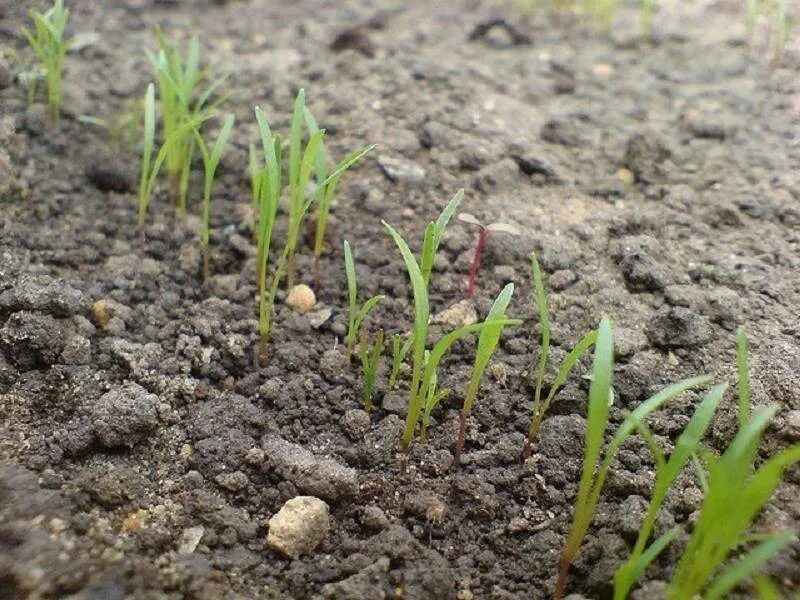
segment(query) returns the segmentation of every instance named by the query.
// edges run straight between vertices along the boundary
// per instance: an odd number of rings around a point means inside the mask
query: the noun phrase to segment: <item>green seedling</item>
[[[567,355],[555,379],[551,385],[546,397],[542,396],[544,381],[544,375],[549,357],[550,343],[550,323],[546,296],[540,267],[535,252],[531,259],[531,270],[540,322],[541,326],[541,337],[539,358],[535,372],[536,379],[533,404],[532,417],[527,436],[523,449],[523,459],[527,459],[531,454],[533,442],[538,434],[543,419],[549,408],[550,404],[566,381],[574,367],[583,355],[596,342],[597,332],[593,330],[586,334]]]
[[[359,348],[359,355],[361,362],[364,382],[363,391],[363,402],[365,411],[371,412],[373,408],[373,397],[376,377],[383,351],[385,339],[383,330],[378,330],[372,345],[369,342],[369,336],[366,330],[362,330]]]
[[[262,141],[265,165],[254,179],[253,188],[258,191],[259,205],[257,224],[257,286],[259,290],[259,325],[260,345],[259,356],[263,365],[267,358],[267,349],[274,303],[280,283],[289,269],[299,233],[299,227],[313,202],[327,185],[338,178],[372,149],[366,148],[347,157],[321,183],[313,193],[306,198],[305,193],[298,191],[301,181],[303,191],[308,184],[319,144],[325,132],[320,131],[312,137],[301,156],[299,152],[299,133],[295,133],[298,109],[303,107],[302,89],[295,104],[295,115],[292,132],[295,142],[290,144],[289,185],[290,193],[289,206],[290,220],[286,243],[276,265],[268,289],[267,282],[268,261],[273,230],[279,202],[283,189],[282,179],[283,165],[280,135],[273,135],[263,111],[257,107],[255,111]]]
[[[395,387],[400,370],[413,342],[413,336],[407,336],[404,342],[402,334],[395,334],[392,339],[392,364],[389,378],[387,386],[391,391]]]
[[[435,222],[430,223],[424,232],[423,246],[419,264],[420,271],[423,277],[423,281],[427,294],[427,290],[432,272],[436,254],[438,250],[444,230],[455,214],[464,196],[464,189],[457,191],[445,207]],[[401,345],[401,338],[396,335],[393,339],[393,361],[388,386],[392,390],[396,384],[397,377],[401,366],[415,342],[414,331]]]
[[[420,437],[423,441],[427,440],[427,434],[430,423],[431,412],[452,392],[448,389],[438,390],[438,374],[434,373],[426,396],[424,408],[421,422]]]
[[[349,242],[344,240],[344,254],[346,278],[347,278],[349,311],[348,324],[348,332],[346,338],[346,352],[349,359],[352,355],[356,340],[360,335],[361,328],[364,320],[380,301],[384,299],[384,295],[377,295],[369,298],[359,307],[357,301],[357,279],[354,262]]]
[[[80,122],[100,128],[106,131],[108,135],[110,143],[114,151],[120,152],[123,140],[126,142],[125,147],[132,155],[135,151],[139,136],[139,127],[142,117],[143,109],[143,105],[140,101],[135,103],[131,108],[118,118],[102,118],[89,115],[81,115],[77,118]]]
[[[320,258],[324,250],[327,225],[331,207],[339,181],[344,172],[337,177],[329,180],[327,184],[322,185],[328,178],[328,158],[323,140],[319,146],[315,163],[316,179],[317,186],[322,188],[319,192],[316,208],[315,221],[315,230],[314,251],[315,263],[314,270],[315,280],[319,285],[320,271]],[[310,137],[316,135],[320,130],[314,117],[308,108],[304,106],[303,113]],[[370,152],[375,146],[367,147],[366,152]],[[363,152],[359,150],[355,154]]]
[[[207,281],[210,275],[210,211],[212,190],[216,172],[226,145],[231,134],[235,119],[234,114],[229,114],[225,119],[214,145],[210,151],[198,129],[194,129],[194,135],[202,156],[204,167],[204,178],[203,209],[201,238],[203,253],[203,282]]]
[[[166,159],[170,147],[177,139],[190,133],[201,125],[205,117],[199,117],[185,123],[173,132],[171,137],[167,138],[154,158],[153,154],[155,147],[155,87],[149,83],[145,96],[143,112],[143,136],[138,205],[138,216],[137,225],[141,253],[145,252],[145,232],[144,228],[147,211],[151,202],[153,193],[159,172]]]
[[[514,287],[513,283],[508,283],[501,292],[493,304],[485,320],[487,324],[481,331],[478,342],[476,356],[469,385],[464,400],[459,420],[459,427],[454,450],[454,467],[459,466],[464,444],[467,419],[471,412],[474,404],[483,374],[499,342],[504,327],[501,323],[506,320],[505,313],[513,295]]]
[[[613,369],[613,328],[610,320],[603,318],[598,329],[589,394],[586,440],[582,473],[571,528],[561,555],[555,593],[556,600],[561,600],[564,596],[569,569],[584,539],[599,501],[601,492],[615,455],[621,446],[639,426],[649,414],[680,393],[707,382],[709,377],[696,377],[670,385],[643,402],[625,418],[608,444],[604,443],[608,422]]]
[[[484,322],[462,327],[442,337],[434,346],[426,360],[425,356],[428,330],[429,307],[427,283],[423,274],[423,269],[414,257],[405,241],[396,230],[384,221],[383,224],[395,242],[402,256],[410,277],[414,299],[415,313],[412,348],[412,377],[406,421],[402,441],[404,447],[407,451],[413,440],[414,434],[429,391],[433,384],[433,378],[437,371],[439,362],[450,347],[464,336],[480,331],[488,322]],[[435,252],[437,236],[435,232],[438,223],[431,222],[426,228],[422,264],[427,260],[432,267],[433,259],[431,252]],[[520,320],[506,320],[492,323],[498,325],[520,324]]]
[[[764,28],[766,32],[766,43],[770,48],[775,62],[779,61],[782,56],[797,21],[796,17],[789,15],[786,0],[747,0],[746,25],[749,37],[753,40],[760,22],[764,22]]]
[[[201,92],[200,85],[207,76],[200,68],[200,48],[198,39],[195,35],[190,41],[185,59],[177,44],[167,39],[158,27],[156,31],[159,49],[157,54],[146,51],[157,78],[162,117],[163,138],[171,141],[167,148],[166,169],[170,182],[171,195],[179,208],[185,212],[191,166],[194,153],[195,137],[184,125],[199,118],[206,120],[213,117],[219,105],[226,101],[224,97],[209,105],[210,98],[224,81],[225,77],[217,79]]]
[[[258,241],[258,232],[256,224],[258,219],[258,215],[260,204],[260,186],[262,181],[260,159],[255,144],[250,143],[248,149],[248,155],[249,159],[248,168],[251,186],[251,205],[253,217],[253,240],[257,245]]]
[[[703,453],[709,472],[703,477],[704,500],[690,538],[675,571],[667,592],[667,600],[692,598],[702,594],[706,600],[726,599],[737,586],[795,539],[795,531],[786,531],[773,534],[753,535],[748,533],[762,509],[782,480],[786,469],[800,461],[800,444],[795,444],[766,460],[757,470],[754,466],[760,443],[766,428],[778,410],[776,405],[763,407],[751,413],[747,378],[741,376],[748,371],[745,333],[741,329],[738,334],[737,366],[739,373],[739,428],[737,434],[721,457],[716,458],[709,452]],[[723,565],[737,548],[755,540],[755,544],[736,561],[723,569]]]
[[[654,457],[656,468],[656,477],[652,497],[633,550],[628,560],[619,567],[614,576],[614,600],[625,600],[635,583],[653,560],[673,541],[680,531],[679,527],[674,527],[661,535],[646,548],[646,545],[654,528],[658,514],[669,490],[692,457],[699,451],[700,443],[708,428],[726,389],[726,385],[720,384],[711,389],[705,396],[677,441],[671,454],[667,457],[660,448],[644,423],[638,423],[639,432],[648,444]]]
[[[654,15],[657,8],[657,0],[641,0],[640,19],[640,29],[642,37],[649,38],[652,34],[652,24]]]
[[[54,5],[43,13],[32,8],[29,13],[34,25],[33,31],[23,27],[22,32],[27,39],[37,57],[47,83],[48,108],[51,119],[55,121],[59,119],[62,96],[61,88],[64,66],[64,61],[68,44],[64,37],[69,15],[69,10],[65,8],[63,0],[55,0]],[[28,95],[32,99],[35,95],[36,78],[31,81],[31,88]]]

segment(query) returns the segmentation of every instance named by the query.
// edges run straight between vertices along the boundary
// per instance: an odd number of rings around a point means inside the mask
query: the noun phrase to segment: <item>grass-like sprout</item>
[[[348,330],[345,342],[347,356],[350,358],[354,349],[356,340],[360,337],[361,328],[364,320],[380,301],[384,299],[384,295],[377,295],[369,298],[360,306],[358,306],[357,297],[357,278],[351,248],[349,243],[346,239],[343,244],[344,250],[345,269],[348,289],[348,303],[349,307],[348,326]]]
[[[523,449],[523,459],[528,458],[544,417],[547,412],[552,401],[569,376],[574,367],[583,355],[596,342],[597,332],[593,330],[584,335],[568,354],[549,389],[546,398],[542,396],[544,381],[544,375],[549,357],[550,343],[550,329],[549,312],[547,306],[547,300],[540,267],[535,252],[531,258],[531,270],[541,328],[541,336],[539,358],[535,372],[536,379],[532,412],[532,417],[527,436]]]
[[[199,131],[195,128],[194,135],[202,156],[204,167],[204,183],[201,240],[203,252],[203,282],[207,281],[210,275],[210,252],[209,248],[210,238],[210,211],[212,190],[216,172],[226,145],[231,134],[235,119],[234,114],[229,114],[225,119],[214,145],[210,150]]]
[[[430,423],[431,412],[451,393],[451,389],[438,389],[438,373],[433,373],[426,397],[421,422],[420,437],[424,442],[427,438],[427,433]]]
[[[105,118],[88,115],[79,115],[78,120],[83,123],[101,128],[107,132],[110,144],[114,151],[121,151],[123,139],[126,143],[124,148],[133,154],[135,151],[139,135],[139,126],[142,118],[143,106],[142,102],[138,101],[133,104],[130,109],[123,114],[115,118]]]
[[[680,530],[677,526],[663,533],[646,548],[646,545],[655,526],[657,516],[669,490],[686,465],[699,450],[701,441],[707,430],[726,389],[726,384],[720,384],[711,389],[705,396],[695,411],[687,426],[676,441],[673,451],[668,457],[660,449],[644,423],[638,425],[642,437],[647,441],[656,462],[656,477],[652,497],[633,550],[628,560],[619,567],[614,576],[614,600],[624,600],[638,579],[649,565],[675,538]]]
[[[520,231],[515,226],[504,223],[493,223],[486,225],[482,224],[475,216],[469,213],[459,213],[458,219],[466,223],[479,227],[479,232],[469,272],[467,291],[468,298],[472,298],[475,295],[477,274],[480,266],[482,256],[489,238],[490,233],[497,232],[502,232],[514,235],[520,235]]]
[[[488,322],[483,322],[459,328],[445,335],[436,343],[426,359],[426,348],[428,328],[429,308],[427,285],[424,273],[425,265],[431,265],[427,272],[429,278],[433,262],[433,256],[444,227],[443,224],[438,236],[435,231],[439,222],[431,222],[426,228],[424,239],[422,260],[418,263],[402,236],[384,220],[384,225],[400,251],[410,277],[413,292],[415,311],[414,328],[412,334],[412,377],[406,421],[402,439],[403,445],[406,450],[410,447],[420,415],[436,375],[439,363],[449,348],[457,341],[469,334],[480,331]],[[492,321],[494,325],[520,324],[519,320]]]
[[[746,23],[748,34],[753,40],[759,22],[765,21],[766,35],[766,42],[770,47],[774,62],[780,60],[794,28],[797,23],[797,18],[790,15],[787,11],[787,0],[747,0]]]
[[[422,251],[419,266],[426,292],[432,272],[436,254],[444,231],[456,212],[464,196],[464,190],[460,188],[449,201],[435,222],[430,223],[426,229],[424,235]],[[416,332],[416,327],[413,333],[403,342],[400,334],[393,336],[393,354],[392,365],[388,385],[389,389],[393,389],[396,384],[397,378],[402,364],[415,342],[414,332]]]
[[[175,203],[181,210],[185,211],[191,165],[194,153],[195,137],[184,125],[201,117],[210,118],[225,99],[224,97],[208,106],[209,99],[226,78],[218,78],[201,92],[198,88],[207,75],[200,69],[200,47],[198,38],[194,36],[190,41],[185,59],[178,44],[167,39],[159,27],[155,29],[160,51],[156,54],[146,51],[155,73],[158,84],[158,93],[161,104],[163,137],[170,142],[167,148],[166,169],[170,182],[170,191]]]
[[[766,503],[782,480],[785,470],[800,460],[800,444],[795,444],[766,460],[758,469],[754,467],[763,433],[778,410],[775,404],[750,412],[748,379],[742,375],[747,372],[747,346],[744,331],[740,329],[738,333],[737,365],[739,373],[739,428],[737,434],[721,457],[716,458],[709,452],[702,453],[709,471],[702,479],[704,483],[704,500],[690,538],[675,571],[667,593],[667,600],[691,599],[702,593],[704,598],[715,600],[728,597],[730,592],[794,539],[796,533],[789,531],[758,536],[748,535],[748,531]],[[720,572],[722,565],[739,546],[753,540],[759,540],[743,556]]]
[[[344,172],[343,170],[337,177],[329,178],[329,167],[327,154],[323,139],[320,143],[315,163],[316,184],[322,189],[317,191],[318,196],[315,217],[315,237],[313,251],[315,260],[314,267],[315,282],[319,283],[320,273],[320,258],[324,250],[328,219],[332,202],[334,198],[338,184]],[[304,106],[303,113],[309,134],[312,138],[319,130],[316,120],[308,108]],[[349,156],[362,155],[374,149],[374,145],[365,149],[359,150]]]
[[[70,11],[64,7],[64,0],[55,0],[53,6],[43,13],[32,8],[29,13],[34,25],[33,31],[23,27],[22,32],[27,39],[41,65],[47,84],[48,108],[51,119],[55,121],[59,119],[62,96],[61,88],[64,66],[64,61],[68,44],[64,37]],[[29,96],[34,98],[36,79],[32,79]]]
[[[513,283],[509,283],[504,288],[494,302],[485,320],[487,324],[481,331],[478,342],[475,361],[469,385],[464,400],[459,420],[459,427],[454,450],[454,467],[459,466],[464,444],[467,419],[471,412],[474,404],[483,374],[498,344],[504,328],[505,313],[513,295],[514,287]]]
[[[189,134],[202,123],[205,118],[201,116],[185,123],[173,132],[165,141],[154,158],[156,117],[155,108],[155,88],[151,82],[146,90],[143,108],[143,136],[138,199],[138,212],[137,227],[140,244],[140,250],[143,254],[145,250],[145,232],[144,228],[147,211],[149,207],[159,172],[168,154],[170,146],[177,138]]]
[[[613,368],[613,327],[609,319],[603,318],[598,328],[589,395],[586,442],[582,472],[571,528],[561,555],[555,593],[556,600],[561,600],[564,596],[568,572],[588,530],[613,459],[621,446],[650,413],[678,394],[708,381],[709,377],[695,377],[670,385],[643,402],[626,417],[608,444],[604,444],[610,405]],[[691,594],[681,598],[692,598]]]
[[[255,111],[261,137],[265,165],[253,175],[255,167],[251,165],[252,188],[258,196],[259,209],[257,213],[257,282],[259,302],[259,324],[260,346],[259,355],[262,365],[267,359],[267,349],[274,303],[279,285],[291,264],[291,257],[296,246],[300,226],[311,205],[327,184],[337,179],[373,148],[368,147],[347,157],[323,180],[314,193],[307,197],[304,191],[308,183],[317,155],[317,151],[324,135],[324,130],[319,131],[311,137],[301,155],[299,145],[302,121],[302,108],[305,102],[302,89],[296,102],[291,134],[294,138],[294,143],[290,143],[289,172],[290,179],[289,218],[289,228],[285,245],[273,273],[270,285],[267,289],[267,277],[270,246],[278,207],[283,188],[282,180],[283,160],[280,136],[273,134],[265,114],[258,106]]]
[[[362,367],[362,372],[364,381],[363,388],[363,402],[364,408],[367,412],[371,412],[373,408],[373,397],[376,378],[382,355],[384,349],[385,339],[383,330],[381,328],[375,335],[374,341],[371,345],[369,341],[369,336],[366,330],[362,330],[359,348],[359,355]]]

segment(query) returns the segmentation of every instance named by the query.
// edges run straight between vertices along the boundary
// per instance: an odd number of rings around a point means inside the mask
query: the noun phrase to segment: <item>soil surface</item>
[[[765,437],[764,456],[800,440],[800,92],[794,48],[777,65],[747,39],[738,1],[682,3],[657,15],[653,40],[640,40],[634,12],[621,12],[610,38],[570,15],[521,15],[510,2],[421,2],[76,0],[69,3],[74,44],[67,58],[63,120],[51,125],[42,104],[29,105],[21,76],[28,56],[20,33],[30,2],[0,1],[0,373],[0,598],[278,598],[533,599],[550,597],[577,489],[585,429],[586,361],[554,402],[528,462],[519,461],[530,415],[531,379],[539,332],[528,267],[531,250],[539,254],[549,295],[554,344],[548,382],[568,349],[605,314],[615,321],[617,342],[613,423],[662,385],[704,372],[734,383],[735,327],[743,324],[750,335],[753,401],[782,407]],[[408,382],[389,392],[380,376],[374,413],[362,412],[360,369],[342,356],[347,314],[341,243],[346,236],[355,249],[361,295],[386,294],[366,326],[393,334],[410,329],[412,309],[407,273],[380,219],[394,224],[418,250],[423,228],[460,186],[467,190],[462,208],[486,222],[513,222],[524,234],[491,236],[479,276],[475,306],[482,317],[505,282],[517,283],[511,313],[526,322],[506,331],[468,423],[462,468],[450,468],[459,410],[474,356],[474,339],[458,344],[443,363],[439,383],[454,393],[434,412],[428,442],[414,444],[406,461],[399,448]],[[227,109],[237,114],[234,143],[221,164],[212,217],[213,278],[203,287],[198,233],[199,164],[188,217],[176,215],[161,193],[150,208],[147,255],[140,258],[134,226],[138,159],[123,140],[116,149],[104,130],[78,121],[80,114],[116,119],[134,106],[152,77],[143,49],[154,47],[154,25],[182,40],[197,32],[210,71],[229,74]],[[368,142],[380,145],[341,184],[319,282],[314,282],[311,250],[305,245],[297,258],[298,278],[315,288],[318,306],[301,316],[279,301],[268,366],[254,366],[257,338],[246,151],[258,136],[252,106],[263,106],[275,129],[286,132],[293,98],[301,86],[336,158]],[[570,574],[568,590],[592,598],[609,598],[613,570],[627,557],[650,494],[654,468],[646,446],[635,438],[620,452],[585,544]],[[266,546],[267,524],[289,498],[316,495],[330,505],[331,530],[316,550],[293,561]],[[462,300],[477,230],[454,220],[444,238],[430,287],[434,314]],[[638,598],[656,598],[676,563],[702,495],[694,475],[685,473],[659,516],[659,530],[681,523],[685,532],[646,574]],[[760,530],[800,526],[800,474],[791,471],[757,523]],[[685,425],[700,395],[689,392],[652,417],[651,429],[667,448]],[[800,587],[800,546],[795,544],[767,569],[788,591]],[[735,401],[729,396],[709,432],[709,446],[723,450],[735,428]]]

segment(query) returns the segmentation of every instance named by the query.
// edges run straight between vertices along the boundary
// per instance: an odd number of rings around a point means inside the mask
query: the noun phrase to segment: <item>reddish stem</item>
[[[476,287],[476,280],[477,274],[480,264],[482,254],[489,236],[489,231],[486,227],[481,227],[477,241],[473,258],[470,267],[467,294],[467,298],[472,298],[474,295]]]

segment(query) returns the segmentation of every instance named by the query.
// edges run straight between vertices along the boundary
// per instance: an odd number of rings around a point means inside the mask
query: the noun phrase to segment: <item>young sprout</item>
[[[360,343],[359,352],[364,380],[363,391],[363,402],[365,411],[371,412],[373,408],[373,404],[372,400],[373,396],[376,377],[384,347],[385,337],[382,329],[376,333],[374,343],[370,345],[369,340],[369,336],[366,330],[362,330]]]
[[[483,374],[497,346],[504,327],[505,312],[510,302],[514,289],[513,283],[508,283],[498,296],[491,308],[485,320],[487,324],[481,331],[478,342],[476,357],[469,386],[465,396],[459,421],[459,428],[454,451],[454,468],[460,464],[460,459],[465,441],[466,421],[472,410]]]
[[[432,412],[440,403],[444,399],[452,392],[448,389],[438,390],[438,374],[434,372],[432,376],[431,381],[426,398],[421,422],[420,437],[423,441],[427,440],[427,433],[430,423],[430,417]]]
[[[480,264],[482,255],[491,232],[502,232],[514,235],[520,235],[520,231],[513,225],[502,223],[494,223],[487,225],[483,225],[476,217],[469,213],[460,213],[458,217],[460,221],[479,227],[479,232],[472,261],[470,267],[467,291],[467,295],[470,299],[474,296],[476,288],[476,279]]]
[[[214,146],[210,151],[198,129],[194,129],[194,135],[200,150],[204,166],[204,183],[202,229],[201,237],[203,252],[203,282],[207,281],[210,274],[210,253],[209,249],[210,235],[209,229],[211,196],[216,171],[229,138],[233,127],[235,118],[233,114],[229,114],[225,119]]]
[[[278,287],[291,264],[291,257],[296,246],[300,226],[309,208],[324,187],[339,177],[366,154],[371,148],[364,149],[349,156],[338,165],[308,198],[296,189],[302,184],[303,191],[308,183],[318,147],[325,132],[320,131],[310,139],[301,158],[299,151],[299,132],[294,131],[298,113],[302,116],[303,96],[302,89],[295,104],[292,134],[296,143],[290,143],[289,173],[290,177],[290,195],[289,204],[290,222],[285,245],[273,273],[268,290],[267,283],[268,258],[277,210],[283,187],[282,180],[283,164],[280,137],[272,133],[265,115],[259,107],[255,109],[266,164],[254,178],[252,185],[259,195],[259,206],[257,224],[257,285],[259,292],[259,310],[260,360],[263,364],[267,358],[267,348],[273,309]]]
[[[357,303],[357,279],[354,262],[349,242],[344,240],[344,254],[346,278],[347,278],[349,311],[348,324],[348,332],[346,338],[346,351],[348,358],[351,357],[356,341],[360,334],[363,321],[380,301],[384,299],[384,295],[377,295],[368,299],[359,307]]]
[[[676,526],[661,535],[646,548],[646,545],[655,526],[657,516],[669,490],[692,457],[699,451],[701,441],[707,430],[726,389],[726,384],[720,384],[711,389],[705,396],[676,442],[672,453],[668,456],[658,447],[654,437],[643,422],[636,424],[640,434],[648,444],[654,457],[656,465],[656,477],[652,497],[641,527],[633,550],[629,559],[618,568],[614,577],[614,600],[625,600],[636,582],[648,566],[678,535],[680,528]]]
[[[641,0],[640,21],[640,29],[642,37],[649,38],[652,33],[652,26],[653,16],[657,7],[657,0]]]
[[[144,228],[146,215],[151,200],[158,174],[167,156],[170,146],[178,137],[184,136],[200,125],[206,117],[199,117],[185,123],[173,132],[164,142],[154,159],[153,154],[155,146],[155,90],[152,82],[148,86],[145,96],[143,110],[143,137],[139,189],[137,227],[141,253],[144,254],[145,248],[145,232]]]
[[[77,118],[80,122],[98,127],[106,131],[109,137],[109,141],[114,151],[120,151],[123,138],[127,138],[127,150],[134,154],[139,134],[139,125],[142,117],[143,109],[143,103],[140,101],[134,103],[132,107],[122,115],[117,118],[102,118],[89,115],[81,115]]]
[[[314,270],[315,280],[319,284],[320,268],[320,258],[323,252],[325,244],[325,237],[330,209],[340,179],[345,172],[323,184],[328,178],[329,168],[327,155],[323,140],[319,146],[315,164],[316,182],[319,187],[316,214],[314,250],[315,263]],[[304,116],[309,135],[313,137],[319,130],[316,120],[308,108],[304,106]],[[372,145],[351,155],[369,152],[376,146]]]
[[[464,190],[460,189],[452,197],[435,222],[430,223],[425,232],[419,266],[425,288],[427,290],[432,272],[436,254],[440,244],[443,233],[456,211],[464,196]],[[415,342],[414,332],[401,345],[401,336],[395,335],[393,339],[393,362],[388,385],[389,389],[393,389],[402,364]]]
[[[401,253],[410,277],[414,298],[415,314],[414,329],[412,333],[412,377],[406,421],[402,440],[404,448],[408,450],[413,439],[416,428],[440,361],[449,348],[457,341],[467,335],[480,331],[488,322],[484,322],[459,328],[442,337],[435,345],[426,359],[426,352],[429,312],[427,285],[420,264],[416,261],[407,244],[396,230],[384,221],[384,225],[396,244]],[[437,239],[434,230],[437,224],[432,222],[426,227],[423,260],[427,256],[432,266],[432,256],[428,255],[437,246],[430,241]],[[502,325],[519,324],[519,320],[504,320]]]
[[[392,364],[389,378],[387,386],[390,390],[394,388],[403,362],[408,353],[413,342],[413,336],[408,336],[404,343],[402,334],[395,334],[392,339]]]
[[[248,157],[249,157],[248,170],[250,178],[251,188],[251,205],[253,216],[253,240],[257,245],[258,237],[258,232],[256,224],[260,203],[260,187],[262,179],[261,176],[262,167],[260,165],[260,161],[255,144],[250,143]]]
[[[184,58],[178,45],[167,39],[159,27],[155,29],[159,47],[158,55],[146,51],[157,78],[159,98],[161,102],[163,137],[171,142],[167,148],[166,168],[170,181],[171,194],[176,205],[185,212],[191,166],[194,151],[195,137],[190,129],[183,128],[185,124],[201,117],[205,120],[212,117],[219,105],[225,101],[225,97],[207,106],[209,100],[220,85],[225,81],[225,77],[217,79],[200,93],[199,86],[205,77],[200,68],[200,48],[198,39],[195,35],[190,41],[187,56]]]
[[[43,13],[32,8],[29,14],[34,23],[34,28],[33,32],[26,28],[22,28],[22,32],[27,39],[38,59],[44,72],[47,83],[48,106],[51,119],[55,121],[60,117],[61,95],[61,85],[64,67],[64,60],[68,44],[64,39],[64,35],[69,15],[69,10],[65,8],[63,0],[55,0],[53,6]],[[29,96],[35,96],[35,80],[34,78]]]
[[[667,592],[667,600],[698,597],[702,592],[703,598],[714,600],[725,598],[744,580],[795,539],[793,530],[755,536],[747,534],[753,523],[782,480],[786,469],[800,461],[800,444],[795,444],[766,460],[758,469],[754,468],[762,435],[779,408],[774,405],[763,407],[750,414],[748,379],[741,377],[747,370],[746,341],[744,331],[740,329],[738,333],[737,365],[739,372],[739,397],[740,425],[737,434],[721,457],[715,458],[709,451],[703,454],[708,465],[703,503],[688,543],[675,570]],[[736,549],[753,540],[759,540],[743,556],[719,572],[722,566]]]
[[[561,555],[555,593],[556,600],[561,600],[564,596],[568,571],[584,539],[599,501],[601,492],[615,455],[621,446],[650,413],[678,394],[708,381],[709,377],[696,377],[670,385],[643,402],[627,416],[615,433],[611,441],[605,446],[604,439],[608,424],[613,368],[613,328],[610,320],[603,318],[598,328],[589,395],[586,441],[582,473],[571,528]],[[691,594],[681,598],[692,598]]]
[[[546,297],[540,268],[535,253],[532,256],[531,269],[541,327],[541,339],[539,357],[537,366],[532,418],[523,450],[523,459],[527,459],[530,455],[533,442],[537,435],[543,419],[552,401],[581,357],[596,341],[597,332],[593,330],[586,334],[567,355],[548,392],[546,398],[542,398],[544,374],[549,356],[550,342],[550,323]]]

